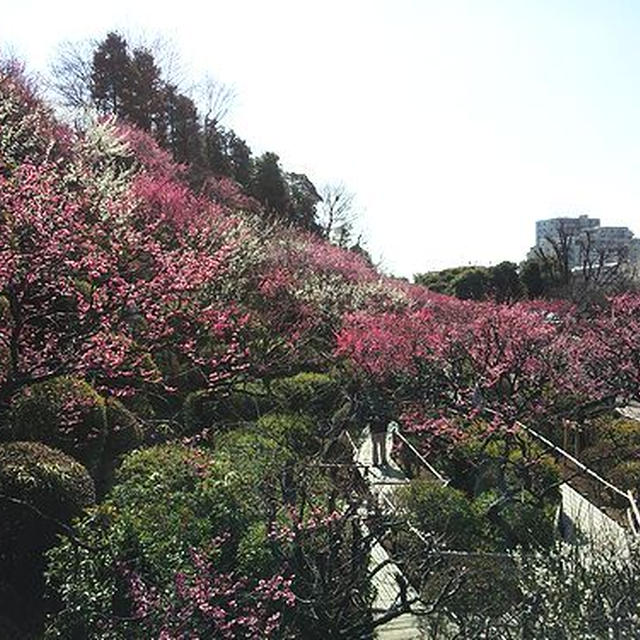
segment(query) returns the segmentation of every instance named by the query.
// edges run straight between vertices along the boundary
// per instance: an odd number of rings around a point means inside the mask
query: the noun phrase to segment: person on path
[[[369,390],[365,398],[365,402],[366,420],[368,424],[372,441],[372,457],[374,466],[387,466],[388,462],[387,458],[386,441],[387,431],[388,425],[391,419],[391,410],[390,401],[387,397],[383,389],[377,388]]]
[[[369,423],[372,441],[373,459],[373,464],[375,467],[388,465],[386,450],[387,422],[382,419],[378,419]]]

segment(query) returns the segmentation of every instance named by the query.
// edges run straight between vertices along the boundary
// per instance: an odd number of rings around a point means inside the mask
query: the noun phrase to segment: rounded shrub
[[[60,532],[59,522],[66,523],[95,501],[94,483],[83,466],[67,455],[41,443],[31,442],[13,442],[0,445],[0,543],[5,553],[21,549],[45,546],[52,540],[47,532]]]
[[[182,411],[185,434],[191,435],[213,426],[233,426],[246,422],[252,422],[273,409],[274,403],[272,398],[267,389],[261,381],[253,381],[234,386],[231,390],[225,393],[214,392],[205,389],[192,392],[188,394],[183,405]]]
[[[118,456],[137,448],[142,444],[144,437],[144,433],[141,421],[119,401],[113,398],[106,399],[106,411],[107,433],[105,445],[105,453],[112,457]]]
[[[224,422],[229,421],[233,422],[254,421],[272,410],[274,406],[273,398],[267,388],[261,380],[247,382],[234,386],[230,393],[220,398],[220,419]]]
[[[255,479],[239,470],[232,462],[209,451],[176,444],[168,444],[135,451],[125,457],[117,472],[118,483],[110,492],[105,501],[88,516],[75,524],[76,535],[86,542],[86,547],[76,549],[70,539],[63,538],[57,547],[50,551],[48,577],[51,597],[60,604],[50,626],[50,637],[146,638],[135,612],[136,603],[129,576],[134,575],[167,600],[159,607],[170,611],[179,579],[193,574],[193,552],[197,551],[210,564],[214,575],[242,569],[243,576],[256,581],[279,568],[276,560],[270,555],[265,528],[261,523],[263,505],[257,504],[253,483]],[[69,557],[78,557],[77,563],[69,563]]]
[[[479,528],[479,524],[470,502],[462,491],[430,481],[416,479],[400,490],[398,496],[401,507],[405,510],[410,521],[421,530],[441,535],[449,547],[466,550],[474,547]]]
[[[608,430],[602,436],[612,442],[621,449],[630,450],[634,452],[640,447],[640,422],[626,418],[620,418],[611,423]]]
[[[617,465],[612,469],[609,475],[609,479],[614,485],[623,490],[632,490],[636,496],[640,493],[640,460],[636,459],[632,460],[628,460]]]
[[[88,383],[72,377],[64,376],[30,386],[25,389],[13,400],[10,411],[10,421],[13,439],[39,441],[65,452],[84,464],[94,476],[99,467],[107,433],[105,402]]]
[[[514,548],[519,547],[523,549],[548,548],[553,544],[555,536],[555,509],[550,505],[541,505],[529,492],[523,491],[519,497],[506,503],[499,513],[499,525],[507,548]]]
[[[220,400],[214,396],[209,390],[198,390],[187,395],[182,409],[184,429],[185,435],[192,435],[212,426],[219,420],[220,414]]]
[[[106,411],[107,433],[100,471],[96,480],[99,497],[103,496],[108,489],[112,487],[115,481],[115,471],[123,455],[141,446],[145,436],[142,424],[133,413],[126,408],[122,403],[114,398],[107,398],[106,403]]]
[[[274,440],[297,456],[302,456],[314,453],[318,448],[319,442],[314,432],[314,423],[308,415],[291,413],[272,413],[260,418],[255,425],[258,432]]]
[[[560,501],[560,483],[561,474],[559,465],[551,455],[543,455],[538,457],[526,467],[527,471],[530,475],[527,479],[529,486],[525,487],[535,496],[549,503],[556,503]]]
[[[29,626],[41,613],[44,563],[43,553],[55,543],[57,537],[83,509],[94,503],[95,495],[93,481],[84,467],[66,454],[40,443],[30,442],[13,442],[0,445],[0,619],[4,615],[16,622],[20,627]],[[25,637],[23,634],[9,637]]]
[[[304,412],[316,418],[325,419],[334,414],[340,399],[340,386],[336,379],[326,374],[310,372],[303,372],[293,376],[272,380],[270,387],[278,403],[287,412]]]

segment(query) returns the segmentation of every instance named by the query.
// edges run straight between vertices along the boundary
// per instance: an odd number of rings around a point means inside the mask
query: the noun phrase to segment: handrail
[[[561,448],[556,445],[551,441],[534,430],[520,422],[516,420],[515,425],[523,429],[540,440],[566,458],[583,471],[614,492],[628,500],[628,496],[625,492],[614,485],[598,474],[576,458]]]
[[[626,492],[617,487],[602,477],[579,460],[544,436],[516,419],[514,424],[539,440],[576,466],[587,475],[591,477],[628,501],[630,506],[630,511],[629,518],[632,523],[632,530],[635,535],[640,535],[640,512],[634,497],[631,491]],[[499,415],[494,410],[488,409],[484,410],[491,415]],[[633,524],[633,518],[635,518],[635,524]]]
[[[632,491],[628,489],[628,498],[630,505],[630,510],[631,514],[635,517],[634,532],[636,535],[640,535],[640,511]],[[633,523],[633,518],[631,518],[631,519]]]
[[[401,432],[398,426],[392,429],[392,435],[396,435],[414,454],[427,469],[445,486],[449,484],[449,480],[446,478],[434,468],[404,436]]]

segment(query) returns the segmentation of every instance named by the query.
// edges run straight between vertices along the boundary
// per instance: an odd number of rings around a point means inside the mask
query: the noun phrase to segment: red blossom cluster
[[[214,637],[228,640],[262,638],[272,637],[281,626],[283,612],[295,605],[295,597],[291,590],[292,576],[278,575],[250,582],[231,573],[218,572],[204,555],[192,549],[190,570],[177,572],[174,581],[174,591],[168,598],[152,586],[147,584],[139,574],[127,569],[122,569],[132,601],[134,618],[143,629],[163,640],[176,640],[187,637]]]

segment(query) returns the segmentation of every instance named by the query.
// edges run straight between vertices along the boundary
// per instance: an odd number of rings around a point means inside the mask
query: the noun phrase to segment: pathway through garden
[[[388,465],[380,468],[372,467],[372,444],[368,429],[364,429],[363,440],[357,447],[354,456],[361,473],[383,510],[390,510],[393,493],[398,487],[409,482],[404,474],[391,458],[390,453],[392,446],[392,435],[388,432],[386,442]],[[397,577],[406,581],[399,567],[394,563],[389,561],[389,556],[383,545],[378,542],[373,547],[370,560],[372,568],[387,563],[375,574],[374,581],[376,595],[373,606],[375,611],[384,612],[400,602],[400,590]],[[379,640],[409,640],[427,637],[421,629],[419,616],[406,613],[377,628],[375,637]],[[417,595],[410,586],[406,592],[409,599]]]

